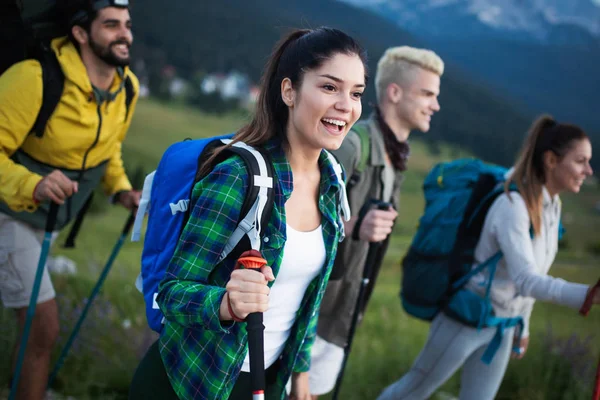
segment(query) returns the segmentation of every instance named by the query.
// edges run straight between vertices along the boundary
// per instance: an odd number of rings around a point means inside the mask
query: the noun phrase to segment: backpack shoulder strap
[[[45,49],[40,51],[39,61],[41,66],[43,87],[42,104],[35,122],[30,132],[41,138],[43,136],[47,122],[52,115],[61,98],[63,92],[65,76],[54,52],[50,49]]]
[[[131,234],[131,241],[134,242],[139,241],[141,236],[141,232],[145,215],[148,210],[150,205],[151,193],[154,177],[156,173],[156,170],[146,176],[144,181],[142,193],[133,226]]]
[[[339,240],[340,242],[344,240],[346,234],[345,231],[344,221],[349,221],[351,217],[351,212],[347,195],[347,190],[343,174],[343,168],[336,158],[331,152],[324,150],[335,172],[339,188],[337,205],[338,217],[338,229],[342,230]]]
[[[135,90],[131,79],[128,75],[125,80],[124,86],[126,97],[125,105],[126,105],[125,121],[126,121],[128,117],[131,104],[135,95]]]
[[[371,146],[370,135],[368,129],[365,125],[361,123],[356,123],[352,128],[359,138],[360,142],[360,155],[358,163],[348,180],[347,189],[348,191],[352,189],[359,181],[362,173],[366,167],[368,161],[370,156],[370,144]]]
[[[358,124],[354,125],[353,129],[357,134],[360,140],[361,147],[360,158],[358,164],[356,168],[356,172],[360,174],[365,168],[367,164],[370,154],[370,147],[371,143],[370,136],[368,129],[364,124]]]
[[[260,250],[261,238],[269,221],[274,204],[274,194],[273,190],[276,177],[271,160],[267,153],[257,148],[247,145],[242,142],[236,142],[226,150],[238,155],[242,158],[248,170],[248,183],[249,189],[246,194],[240,214],[241,218],[237,227],[232,234],[219,258],[219,262],[223,260],[233,251],[245,235],[249,238],[251,249]],[[231,143],[231,139],[222,139],[223,143],[227,144]]]
[[[351,213],[349,204],[347,194],[346,186],[344,182],[343,172],[343,168],[335,156],[329,151],[325,150],[329,160],[335,172],[338,183],[340,188],[339,195],[339,205],[341,214],[339,215],[347,222],[351,217]]]

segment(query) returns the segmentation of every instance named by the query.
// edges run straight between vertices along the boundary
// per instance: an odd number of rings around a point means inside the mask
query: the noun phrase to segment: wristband
[[[114,205],[118,203],[120,200],[120,196],[124,193],[129,192],[125,190],[121,190],[123,191],[119,191],[113,194],[110,199],[110,203]]]
[[[226,292],[228,310],[232,318],[235,322],[244,322],[244,320],[237,317],[235,313],[234,313],[230,302],[230,298],[228,292]]]
[[[37,205],[41,204],[40,203],[40,201],[35,198],[35,193],[37,189],[37,188],[43,180],[42,178],[36,185],[34,188],[32,195],[33,202]]]
[[[597,291],[600,290],[600,279],[596,284],[589,292],[579,312],[582,316],[587,316],[590,310],[591,310],[593,299],[594,298]]]

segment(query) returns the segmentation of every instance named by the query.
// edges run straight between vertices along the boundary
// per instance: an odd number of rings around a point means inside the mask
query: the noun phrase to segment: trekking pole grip
[[[378,210],[386,210],[393,205],[389,202],[385,202],[375,199],[371,199],[366,201],[360,209],[351,235],[354,240],[359,241],[360,239],[360,228],[366,215],[372,208],[375,205]]]
[[[389,209],[389,208],[393,206],[392,203],[388,202],[385,202],[381,201],[377,203],[377,209],[380,210],[384,210],[384,211]]]
[[[376,206],[377,210],[386,211],[390,208],[393,208],[393,204],[389,202],[379,201],[376,204]]]
[[[59,205],[55,202],[51,202],[50,205],[49,211],[46,222],[45,232],[50,233],[52,233],[56,224],[59,209]]]
[[[260,400],[264,399],[264,390],[266,386],[264,368],[264,337],[263,312],[255,312],[249,314],[246,318],[246,328],[248,336],[248,343],[251,381],[253,400]],[[250,250],[243,253],[238,260],[238,264],[248,269],[253,269],[260,273],[260,268],[268,263],[257,250]]]

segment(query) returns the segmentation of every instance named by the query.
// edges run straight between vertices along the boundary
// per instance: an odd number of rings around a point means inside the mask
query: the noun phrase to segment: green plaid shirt
[[[160,287],[157,302],[167,321],[159,341],[161,355],[174,390],[181,399],[227,399],[236,381],[248,350],[246,323],[221,322],[219,316],[220,304],[226,291],[225,287],[236,261],[228,258],[218,265],[217,259],[237,224],[248,184],[247,170],[239,156],[233,156],[215,167],[209,175],[195,185],[192,196],[194,205]],[[319,307],[342,234],[338,197],[340,189],[334,170],[324,151],[319,158],[321,174],[320,193],[318,205],[322,216],[323,234],[327,256],[321,272],[308,286],[289,337],[283,351],[277,385],[284,387],[292,372],[304,372],[309,370],[311,349],[315,336]],[[293,191],[292,172],[281,147],[275,139],[264,145],[271,156],[277,178],[274,190],[274,208],[261,245],[262,254],[277,276],[281,264],[286,234],[285,203]]]

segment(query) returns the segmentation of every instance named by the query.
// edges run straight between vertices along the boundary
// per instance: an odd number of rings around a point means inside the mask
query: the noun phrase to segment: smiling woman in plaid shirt
[[[237,223],[248,183],[247,172],[241,159],[234,156],[220,163],[194,187],[190,219],[182,233],[156,300],[166,318],[164,330],[158,342],[150,348],[134,377],[130,398],[191,399],[251,399],[246,326],[238,321],[253,312],[264,312],[265,337],[266,399],[285,399],[285,382],[292,380],[291,399],[309,399],[308,374],[311,348],[314,340],[319,306],[333,263],[338,244],[344,235],[340,211],[340,197],[346,195],[324,150],[338,149],[348,131],[361,115],[361,97],[367,81],[365,52],[356,41],[339,30],[321,28],[293,31],[277,45],[265,69],[255,116],[251,122],[237,133],[236,139],[268,151],[271,156],[276,176],[274,208],[263,238],[262,254],[268,263],[259,274],[249,270],[234,270],[235,259],[226,258],[221,264],[217,259]]]

